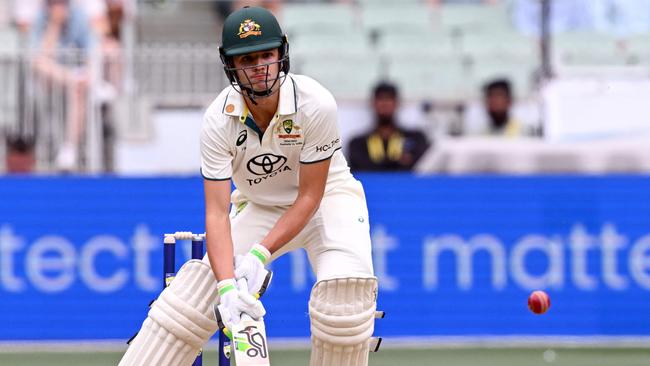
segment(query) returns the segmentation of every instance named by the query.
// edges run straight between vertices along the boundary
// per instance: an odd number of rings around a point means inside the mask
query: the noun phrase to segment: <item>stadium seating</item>
[[[509,17],[507,4],[504,2],[493,5],[477,4],[449,4],[440,7],[437,13],[441,29],[445,32],[464,34],[488,31],[503,30],[511,30],[511,22]]]
[[[422,56],[418,58],[394,58],[389,65],[388,78],[400,87],[403,98],[414,100],[422,100],[457,101],[466,99],[470,94],[471,80],[468,76],[467,66],[461,55],[439,55],[430,57]]]
[[[461,39],[461,48],[464,53],[472,56],[488,54],[511,54],[535,58],[539,58],[539,48],[537,40],[513,31],[506,32],[486,32],[465,34]]]
[[[552,39],[554,60],[562,66],[564,65],[571,66],[595,66],[599,65],[603,66],[624,65],[627,63],[627,57],[619,45],[619,41],[614,35],[589,32],[569,32],[556,34]]]
[[[381,35],[377,40],[376,48],[382,56],[390,59],[397,58],[412,58],[421,55],[429,56],[457,54],[461,51],[458,43],[449,35],[437,32],[431,32],[423,34],[413,34],[409,33],[405,34],[391,33]]]
[[[641,35],[637,35],[628,37],[625,41],[626,48],[628,52],[633,53],[635,52],[644,53],[650,52],[650,34],[643,34]]]
[[[626,39],[624,43],[624,47],[627,55],[629,63],[633,65],[643,65],[647,66],[650,65],[650,36],[645,34],[641,35],[632,36]]]
[[[427,5],[415,3],[404,3],[379,6],[365,6],[361,8],[361,23],[366,30],[372,34],[378,36],[390,33],[407,34],[427,34],[434,31],[434,21],[432,8]]]
[[[505,78],[511,81],[515,97],[520,98],[528,97],[531,93],[535,84],[535,79],[536,73],[539,69],[539,62],[526,57],[519,57],[515,55],[504,54],[504,55],[487,58],[487,57],[471,60],[471,71],[472,85],[469,90],[471,91],[470,97],[474,98],[479,97],[483,86],[488,81],[499,78]]]
[[[520,97],[527,97],[532,90],[534,76],[540,64],[540,54],[538,44],[535,39],[511,31],[500,33],[478,33],[465,35],[462,39],[462,51],[471,65],[472,84],[470,96],[475,97],[479,95],[484,84],[491,79],[498,78],[507,78],[513,83],[516,95]]]
[[[302,62],[298,71],[307,75],[317,80],[331,91],[335,96],[348,99],[362,99],[366,98],[373,85],[381,79],[381,63],[379,57],[368,57],[367,55],[343,54],[332,54],[328,57],[318,58],[311,58]]]
[[[354,10],[350,4],[296,4],[288,3],[283,8],[280,18],[285,31],[289,36],[291,40],[298,37],[324,34],[335,35],[346,34],[351,33],[354,28],[356,23]]]
[[[310,35],[309,37],[298,37],[294,40],[290,40],[290,53],[293,61],[298,62],[303,59],[316,58],[321,58],[324,56],[335,54],[356,54],[369,55],[372,50],[371,45],[365,33],[358,32],[349,32],[351,33],[334,34],[326,33]]]
[[[515,79],[516,88],[524,95],[529,89],[538,56],[536,41],[512,31],[506,2],[499,5],[456,4],[432,7],[423,1],[413,0],[397,3],[387,0],[360,0],[355,7],[349,4],[287,4],[282,13],[282,19],[289,34],[294,71],[312,75],[339,96],[346,96],[355,99],[365,98],[373,83],[385,76],[401,86],[404,99],[428,99],[457,101],[476,96],[480,91],[480,84],[493,76],[504,76]]]

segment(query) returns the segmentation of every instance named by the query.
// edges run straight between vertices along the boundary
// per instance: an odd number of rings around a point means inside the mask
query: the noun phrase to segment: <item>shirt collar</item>
[[[286,115],[295,114],[297,111],[297,101],[296,86],[294,81],[290,74],[289,74],[282,85],[280,91],[280,95],[278,111],[278,115]]]
[[[278,112],[279,115],[289,115],[297,112],[297,96],[295,83],[291,75],[288,75],[281,86],[279,93],[280,93]],[[248,109],[241,94],[231,87],[225,100],[222,109],[223,113],[230,116],[247,118],[248,113]]]

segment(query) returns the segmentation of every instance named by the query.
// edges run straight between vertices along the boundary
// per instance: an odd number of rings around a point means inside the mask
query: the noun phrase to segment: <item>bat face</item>
[[[234,326],[232,331],[233,339],[233,349],[237,366],[259,366],[270,365],[270,361],[268,351],[267,339],[263,320],[257,321],[249,319],[243,320]]]

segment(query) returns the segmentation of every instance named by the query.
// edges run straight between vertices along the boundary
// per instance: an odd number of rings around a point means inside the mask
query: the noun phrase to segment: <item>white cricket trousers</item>
[[[292,240],[272,255],[271,261],[290,251],[300,248],[305,248],[312,268],[318,281],[336,278],[359,277],[365,278],[373,275],[368,213],[364,191],[360,182],[352,179],[343,185],[325,193],[318,210],[299,234]],[[247,253],[255,243],[260,243],[288,207],[264,206],[249,201],[237,214],[235,206],[231,214],[231,228],[235,255]]]

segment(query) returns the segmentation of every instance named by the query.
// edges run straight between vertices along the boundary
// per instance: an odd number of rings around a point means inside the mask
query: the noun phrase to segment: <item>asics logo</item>
[[[239,134],[237,139],[236,142],[236,146],[240,146],[241,145],[246,141],[247,137],[247,132],[246,130],[242,130]]]

